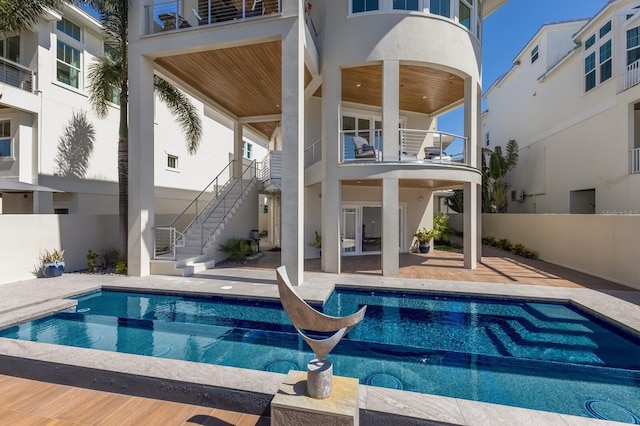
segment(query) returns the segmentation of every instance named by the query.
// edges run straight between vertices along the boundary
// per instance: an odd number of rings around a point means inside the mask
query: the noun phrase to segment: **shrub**
[[[254,255],[256,249],[255,244],[249,242],[245,239],[241,238],[230,238],[223,244],[219,246],[219,250],[227,255],[228,259],[235,262],[239,262],[243,260],[248,256]]]
[[[115,270],[116,274],[120,274],[125,275],[127,274],[127,266],[126,262],[122,261],[118,261],[116,265]]]
[[[512,246],[511,242],[507,239],[502,238],[504,239],[498,239],[498,246],[503,250],[507,251],[511,251],[512,247]]]
[[[97,264],[97,259],[101,256],[97,253],[92,251],[93,250],[88,250],[88,252],[86,256],[87,264],[87,268],[90,272],[94,272],[96,268]]]
[[[490,245],[494,245],[495,241],[496,241],[494,237],[490,236],[487,236],[482,239],[483,244]]]
[[[454,232],[450,226],[448,216],[444,213],[439,213],[434,216],[433,221],[433,237],[435,241],[435,244],[439,245],[446,244],[449,240],[449,236]]]
[[[108,249],[102,256],[103,258],[103,268],[106,269],[115,268],[117,264],[121,259],[120,253],[117,248]]]

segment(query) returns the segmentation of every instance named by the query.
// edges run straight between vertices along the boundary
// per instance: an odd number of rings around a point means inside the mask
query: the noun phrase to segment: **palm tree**
[[[63,3],[73,3],[90,7],[98,13],[106,36],[106,42],[112,49],[89,66],[88,78],[90,82],[89,100],[98,117],[105,117],[109,111],[109,103],[115,100],[120,104],[118,155],[119,213],[119,250],[121,256],[126,256],[128,236],[128,66],[128,0],[1,0],[0,5],[0,35],[7,35],[29,27],[37,22],[46,9],[58,7]],[[196,152],[202,136],[202,124],[195,108],[185,94],[160,77],[156,76],[154,82],[159,99],[163,101],[174,114],[186,137],[188,151],[191,155]]]
[[[487,195],[487,199],[491,204],[491,211],[496,211],[500,213],[506,213],[508,204],[507,191],[509,186],[506,180],[506,174],[516,166],[519,157],[517,141],[512,139],[507,142],[506,149],[506,154],[503,154],[501,146],[496,146],[495,151],[484,149],[489,158],[488,168],[483,160],[483,196],[486,189]]]

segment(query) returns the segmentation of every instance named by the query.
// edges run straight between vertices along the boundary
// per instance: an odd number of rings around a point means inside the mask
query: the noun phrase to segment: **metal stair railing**
[[[230,184],[225,196],[220,199],[214,207],[208,210],[208,213],[204,219],[199,221],[201,229],[201,253],[203,253],[205,245],[207,244],[209,240],[215,233],[226,218],[231,210],[243,196],[246,191],[254,182],[257,178],[258,173],[257,166],[257,162],[254,160],[244,169],[240,177],[236,179]],[[214,229],[205,236],[205,230],[204,226],[211,215],[219,209],[221,207],[222,215]],[[227,203],[227,195],[239,185],[240,191],[237,197],[229,203]],[[244,182],[247,176],[249,177],[248,182]]]
[[[154,227],[154,259],[162,258],[176,260],[177,252],[175,247],[185,247],[184,234],[176,229],[176,225],[182,221],[186,214],[194,209],[194,219],[181,229],[186,230],[190,228],[207,209],[220,194],[224,192],[232,180],[228,177],[224,178],[223,173],[233,171],[233,166],[236,160],[234,159],[229,162],[222,170],[195,198],[176,218],[169,226],[158,226]],[[214,194],[210,199],[203,200],[205,194]],[[206,202],[205,206],[201,209],[198,207],[201,202]],[[220,181],[225,179],[222,186],[220,186]],[[212,187],[212,191],[208,190]]]

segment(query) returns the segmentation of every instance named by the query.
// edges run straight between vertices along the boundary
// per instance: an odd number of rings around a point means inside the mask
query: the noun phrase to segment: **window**
[[[177,170],[178,168],[178,157],[173,155],[168,154],[167,157],[167,168]]]
[[[490,146],[490,132],[486,132],[485,135],[485,144],[487,147]]]
[[[20,62],[20,36],[15,36],[13,37],[8,37],[0,42],[0,56],[1,56],[11,61],[18,63]]]
[[[609,40],[600,47],[600,81],[601,83],[607,80],[612,77],[612,42],[613,41]]]
[[[450,0],[430,0],[430,8],[429,6],[430,13],[450,18],[451,16],[450,6],[451,4]]]
[[[59,41],[57,43],[57,80],[63,83],[71,86],[75,88],[79,88],[80,66],[80,52],[78,49],[74,48],[63,42]]]
[[[459,0],[459,22],[463,25],[468,29],[471,30],[471,13],[472,7],[467,0]],[[474,0],[468,0],[472,2]]]
[[[533,63],[538,59],[539,55],[538,50],[539,50],[539,46],[538,48],[537,44],[531,52],[531,63]]]
[[[419,9],[419,0],[393,0],[393,9],[396,10],[413,10],[418,11]]]
[[[363,12],[374,11],[379,10],[379,0],[352,0],[352,13],[358,13]]]
[[[111,45],[105,42],[103,45],[104,54],[110,57],[112,61],[116,61],[118,56],[118,48]]]
[[[0,120],[0,157],[10,157],[11,155],[11,124],[10,120]]]
[[[627,41],[626,45],[627,53],[627,65],[629,65],[639,60],[640,60],[640,27],[636,27],[627,31]]]
[[[60,21],[57,22],[57,30],[69,36],[78,41],[81,41],[81,31],[80,27],[67,19],[63,17]]]
[[[247,158],[248,159],[252,159],[252,145],[251,143],[243,142],[243,157]]]
[[[595,87],[596,83],[596,69],[595,62],[596,64],[595,52],[585,58],[585,91],[588,91]]]
[[[587,50],[594,45],[596,41],[596,37],[594,33],[585,43],[585,50]]]
[[[599,37],[602,38],[611,31],[612,27],[611,21],[607,22],[603,27],[600,28],[599,33]]]

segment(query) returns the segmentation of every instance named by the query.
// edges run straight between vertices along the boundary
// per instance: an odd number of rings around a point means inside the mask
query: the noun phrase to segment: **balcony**
[[[235,22],[265,17],[282,12],[280,0],[168,0],[145,5],[145,35],[153,34],[168,31],[178,30],[206,25]]]
[[[1,57],[0,58],[0,82],[4,83],[17,88],[33,93],[34,89],[35,72],[21,65]]]
[[[340,139],[341,163],[375,163],[394,162],[422,164],[436,163],[471,166],[469,156],[469,140],[464,137],[444,132],[409,129],[399,129],[399,138],[398,155],[391,158],[385,158],[383,154],[383,143],[382,130],[378,129],[350,131],[342,131]]]
[[[631,151],[631,173],[640,173],[640,148],[636,148],[632,150]]]
[[[624,88],[625,90],[639,83],[640,83],[640,60],[639,60],[627,65],[625,72],[625,84]]]
[[[276,191],[281,190],[282,172],[282,151],[270,151],[258,166],[258,178],[263,184],[264,191]]]

